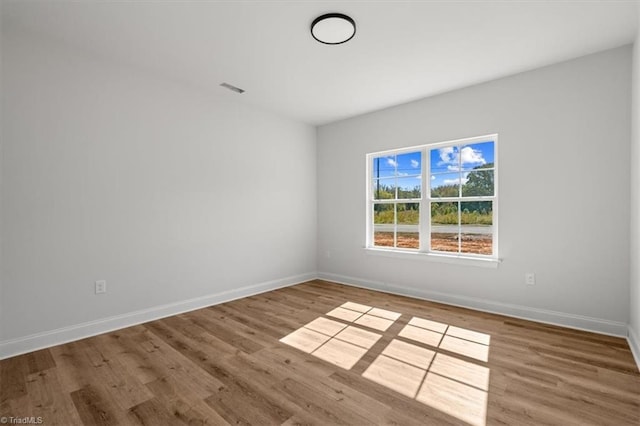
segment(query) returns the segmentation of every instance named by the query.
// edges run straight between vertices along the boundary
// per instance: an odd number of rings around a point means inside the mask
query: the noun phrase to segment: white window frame
[[[440,142],[370,153],[366,155],[366,243],[365,248],[369,254],[393,257],[421,258],[449,263],[460,263],[478,266],[496,267],[501,260],[498,255],[498,203],[499,199],[498,178],[498,134],[493,134]],[[460,192],[458,197],[432,198],[430,189],[431,163],[430,150],[444,147],[468,145],[492,140],[494,144],[494,194],[490,196],[484,196],[462,197]],[[468,253],[431,251],[431,220],[430,215],[432,202],[473,202],[476,201],[492,201],[492,254],[488,255]],[[374,199],[373,176],[373,158],[389,155],[398,155],[421,151],[422,158],[421,162],[422,174],[421,197],[417,199],[408,199],[378,200]],[[374,246],[374,233],[373,214],[374,204],[387,203],[392,204],[405,203],[418,203],[420,211],[419,230],[420,245],[419,249]],[[458,209],[459,219],[462,212]]]

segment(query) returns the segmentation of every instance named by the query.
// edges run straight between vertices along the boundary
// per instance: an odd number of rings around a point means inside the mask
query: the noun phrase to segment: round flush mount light
[[[345,43],[355,36],[356,28],[355,23],[353,19],[346,15],[338,13],[330,13],[318,17],[311,23],[311,33],[314,39],[321,43],[326,44],[333,45]]]

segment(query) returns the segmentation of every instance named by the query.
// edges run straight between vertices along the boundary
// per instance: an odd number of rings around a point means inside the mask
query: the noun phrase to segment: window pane
[[[397,234],[397,247],[400,248],[419,249],[419,233],[411,232],[400,232],[400,230]]]
[[[373,221],[374,225],[374,245],[377,246],[394,247],[395,214],[395,204],[374,204]]]
[[[390,247],[394,247],[394,232],[382,232],[374,231],[374,246]]]
[[[397,220],[397,247],[402,248],[406,248],[419,249],[419,203],[398,203],[396,216]]]
[[[397,179],[398,193],[398,199],[421,198],[421,178],[417,177],[402,177]]]
[[[392,177],[396,176],[396,158],[395,154],[390,156],[386,156],[378,157],[373,158],[373,173],[372,177],[375,178]]]
[[[484,142],[472,144],[464,146],[460,149],[460,157],[462,169],[466,171],[476,169],[493,167],[494,161],[494,142],[490,141],[488,142]]]
[[[394,210],[395,204],[374,204],[374,216],[373,214],[374,221],[374,225],[384,224],[388,224],[393,225],[395,221]],[[393,226],[387,230],[393,231]]]
[[[397,203],[397,221],[398,225],[410,225],[416,227],[411,229],[407,228],[403,229],[405,230],[418,231],[419,219],[419,203]]]
[[[396,156],[397,166],[397,170],[398,176],[417,176],[421,175],[421,166],[422,162],[421,157],[421,152],[416,152],[401,154]]]
[[[431,193],[431,197],[437,198],[446,197],[459,197],[459,193],[460,173],[447,173],[443,174],[432,174],[430,179]]]
[[[494,170],[479,170],[477,171],[473,171],[466,173],[466,177],[463,181],[462,192],[462,196],[494,196]]]
[[[454,252],[458,252],[458,239],[459,235],[458,214],[458,202],[435,202],[431,204],[431,250],[437,251]]]
[[[373,198],[377,200],[382,199],[395,199],[396,195],[396,178],[389,178],[387,179],[374,179],[372,183]]]
[[[493,228],[492,201],[483,201],[479,202],[461,202],[461,252],[468,253],[490,255],[492,254],[493,240]]]
[[[430,150],[430,169],[431,173],[448,172],[456,171],[460,170],[459,165],[459,149],[455,146],[449,146],[451,147],[446,147]]]

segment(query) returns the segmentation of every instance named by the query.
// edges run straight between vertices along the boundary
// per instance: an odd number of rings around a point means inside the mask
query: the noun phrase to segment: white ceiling
[[[2,2],[2,31],[35,33],[190,85],[199,90],[220,96],[231,96],[253,105],[311,124],[322,124],[542,66],[632,42],[637,26],[636,1],[230,1],[223,2],[157,1],[119,2],[7,1]],[[328,12],[347,13],[357,22],[357,33],[349,43],[336,46],[321,45],[310,36],[309,25],[314,18]],[[246,93],[238,95],[218,86],[223,81],[245,89]]]

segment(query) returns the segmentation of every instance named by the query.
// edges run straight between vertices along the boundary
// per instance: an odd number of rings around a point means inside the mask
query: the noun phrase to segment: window
[[[479,137],[420,146],[398,150],[367,154],[368,187],[367,214],[367,247],[396,251],[419,252],[464,257],[497,258],[497,135]]]

